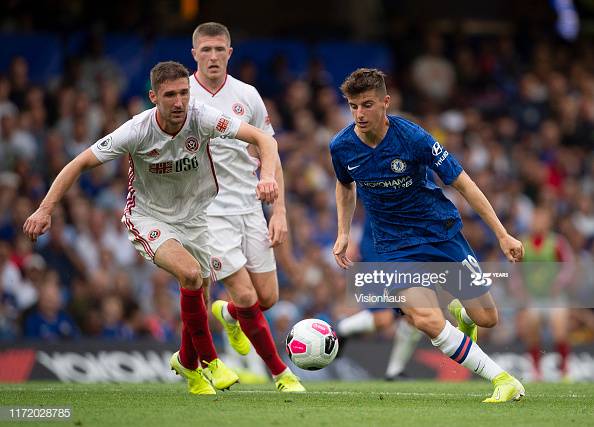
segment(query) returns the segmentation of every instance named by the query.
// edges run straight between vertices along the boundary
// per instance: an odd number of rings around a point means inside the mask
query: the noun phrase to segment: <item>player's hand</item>
[[[339,235],[335,243],[333,250],[333,255],[334,253],[336,263],[343,269],[348,269],[353,263],[347,256],[346,254],[348,246],[348,236],[341,236]]]
[[[258,199],[266,203],[272,204],[277,198],[278,196],[278,186],[275,179],[272,177],[265,176],[261,176],[260,180],[256,187],[256,195]]]
[[[285,242],[287,238],[288,233],[288,229],[286,217],[283,213],[273,213],[269,220],[268,229],[268,237],[270,242],[270,246],[274,247]]]
[[[499,243],[502,250],[508,260],[512,262],[517,262],[521,261],[524,256],[524,248],[522,243],[518,240],[508,234],[499,240]]]
[[[23,226],[23,230],[24,234],[28,237],[34,242],[37,240],[38,236],[46,232],[50,228],[51,224],[51,216],[46,210],[39,208],[26,220]]]

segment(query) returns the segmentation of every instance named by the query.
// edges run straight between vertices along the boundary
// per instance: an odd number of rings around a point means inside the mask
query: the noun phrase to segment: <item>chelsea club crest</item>
[[[396,173],[400,173],[404,171],[406,168],[406,164],[403,160],[396,158],[398,159],[394,159],[391,163],[391,167],[392,171]]]

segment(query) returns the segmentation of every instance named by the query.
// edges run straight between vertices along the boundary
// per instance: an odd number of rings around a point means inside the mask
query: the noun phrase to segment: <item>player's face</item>
[[[349,98],[347,100],[358,130],[364,133],[377,131],[382,126],[385,121],[387,108],[388,108],[390,99],[389,95],[382,96],[375,90],[370,90]]]
[[[152,89],[149,93],[150,100],[157,106],[160,115],[163,120],[170,125],[176,126],[180,126],[184,123],[186,116],[190,97],[189,84],[188,78],[181,78],[176,80],[166,81],[160,85],[156,93]]]
[[[197,63],[199,73],[203,76],[210,80],[215,80],[222,79],[226,75],[228,62],[233,50],[230,46],[229,41],[224,35],[219,36],[202,36],[198,37],[197,44],[192,50],[193,56]]]

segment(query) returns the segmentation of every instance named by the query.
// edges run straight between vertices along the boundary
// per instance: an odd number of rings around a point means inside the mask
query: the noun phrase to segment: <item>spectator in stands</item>
[[[439,33],[432,31],[426,35],[425,45],[425,52],[414,60],[411,68],[412,78],[419,92],[425,97],[434,102],[442,103],[448,100],[451,96],[453,92],[456,79],[455,68],[451,62],[444,54],[443,39]]]
[[[44,239],[39,239],[39,252],[46,261],[50,268],[56,271],[60,279],[60,283],[69,288],[73,277],[77,274],[86,277],[87,273],[85,266],[80,257],[73,247],[73,241],[76,233],[71,227],[67,225],[63,209],[57,208],[52,218],[52,227],[47,235],[48,237]]]
[[[523,239],[525,251],[522,267],[522,278],[521,282],[524,307],[518,314],[518,328],[521,337],[527,346],[533,362],[534,380],[542,380],[542,374],[540,360],[542,353],[542,324],[546,321],[549,325],[555,345],[555,350],[560,354],[560,363],[559,368],[562,378],[568,377],[567,361],[570,351],[568,339],[568,324],[569,320],[568,299],[564,297],[574,277],[575,269],[574,256],[570,245],[564,237],[552,231],[553,219],[552,213],[548,209],[538,206],[534,211],[531,228],[531,233]]]
[[[25,58],[21,56],[17,56],[12,59],[9,68],[9,76],[11,87],[10,99],[21,111],[24,110],[26,94],[29,88],[29,66]]]
[[[97,33],[93,33],[89,37],[86,49],[86,56],[81,63],[81,78],[79,83],[82,90],[89,95],[91,100],[96,101],[100,96],[100,86],[105,82],[113,82],[116,86],[118,92],[121,93],[125,90],[127,83],[126,76],[117,63],[116,63],[104,54],[104,41],[102,35]]]
[[[124,308],[122,302],[122,300],[115,295],[109,295],[102,300],[101,309],[103,324],[103,328],[101,333],[101,337],[106,339],[125,340],[129,340],[133,338],[133,332],[124,321]]]
[[[0,75],[0,118],[7,114],[17,114],[18,110],[17,106],[10,100],[11,85],[9,79],[4,75]]]
[[[33,311],[25,318],[24,327],[24,336],[27,338],[35,338],[45,340],[72,339],[76,338],[80,335],[80,331],[70,316],[63,308],[63,300],[60,289],[59,275],[53,271],[49,271],[39,289],[39,299],[37,304]]]

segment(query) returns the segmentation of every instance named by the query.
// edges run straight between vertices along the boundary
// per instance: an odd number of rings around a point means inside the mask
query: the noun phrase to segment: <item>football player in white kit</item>
[[[246,355],[250,349],[250,341],[271,372],[278,390],[284,392],[305,392],[299,380],[280,359],[267,322],[262,312],[276,303],[278,299],[278,286],[273,248],[287,240],[287,226],[283,178],[280,160],[277,164],[275,174],[279,189],[279,197],[273,205],[271,217],[267,226],[262,209],[262,204],[255,196],[257,177],[256,172],[259,166],[258,154],[248,149],[247,144],[217,137],[211,144],[220,186],[219,194],[207,209],[208,226],[211,238],[211,267],[216,278],[222,280],[231,298],[231,302],[215,301],[212,306],[212,312],[225,328],[231,344],[238,353]],[[274,134],[264,103],[255,88],[227,74],[227,64],[233,50],[228,29],[222,24],[211,22],[199,25],[194,32],[192,54],[197,63],[197,71],[190,78],[191,97],[223,111],[230,116],[251,124],[270,135]]]
[[[50,228],[52,210],[83,171],[126,154],[129,159],[129,180],[127,201],[122,219],[129,231],[129,238],[139,253],[176,277],[181,285],[181,297],[182,341],[180,350],[171,357],[170,363],[173,370],[188,380],[188,388],[191,394],[215,394],[215,389],[227,389],[238,380],[236,373],[226,367],[217,355],[208,326],[208,319],[203,290],[208,284],[210,275],[207,228],[205,210],[218,191],[217,179],[209,150],[209,140],[218,137],[234,141],[238,139],[256,145],[261,153],[262,171],[257,187],[258,198],[266,202],[272,203],[278,196],[278,187],[274,178],[275,165],[279,162],[275,139],[248,124],[206,105],[195,102],[190,103],[188,70],[181,64],[169,61],[157,64],[150,72],[151,86],[149,97],[156,106],[137,115],[110,134],[98,141],[65,166],[56,178],[40,206],[24,223],[23,232],[33,240]]]

